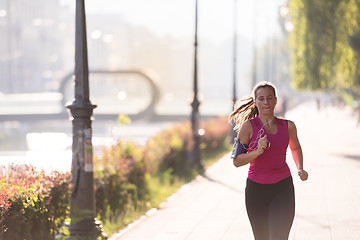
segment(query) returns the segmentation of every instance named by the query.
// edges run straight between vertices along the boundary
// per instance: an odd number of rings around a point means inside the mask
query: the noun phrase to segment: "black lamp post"
[[[70,216],[71,222],[69,227],[70,237],[69,239],[84,240],[106,239],[102,232],[99,222],[96,220],[94,184],[93,174],[92,131],[91,127],[93,110],[97,106],[92,104],[89,99],[89,78],[87,48],[85,7],[84,0],[76,0],[76,16],[75,47],[75,99],[71,105],[66,107],[70,109],[72,116],[73,132],[72,155],[72,177],[73,185],[70,206]]]
[[[191,166],[196,167],[199,171],[203,171],[204,169],[201,159],[200,149],[200,145],[199,122],[199,108],[200,102],[198,98],[198,84],[197,57],[198,35],[198,0],[195,0],[195,30],[194,53],[194,70],[193,95],[193,99],[191,103],[192,109],[191,118],[191,122],[193,138],[193,147],[191,155]]]

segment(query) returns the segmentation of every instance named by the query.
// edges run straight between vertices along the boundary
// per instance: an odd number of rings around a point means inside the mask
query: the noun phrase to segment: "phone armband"
[[[231,158],[233,159],[236,158],[237,155],[242,153],[246,153],[248,148],[248,146],[241,143],[240,142],[238,138],[236,138],[238,137],[234,138],[234,144],[233,149],[231,154]]]

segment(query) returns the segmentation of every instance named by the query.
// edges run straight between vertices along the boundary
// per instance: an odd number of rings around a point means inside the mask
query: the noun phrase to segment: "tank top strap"
[[[256,118],[251,119],[251,122],[253,122],[257,128],[258,127],[261,125],[259,121],[260,121],[258,117],[254,117]]]

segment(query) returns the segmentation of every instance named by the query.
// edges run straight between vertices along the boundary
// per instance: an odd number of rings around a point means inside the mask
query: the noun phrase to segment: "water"
[[[18,133],[16,137],[12,139],[13,143],[7,147],[9,148],[0,150],[0,165],[2,169],[6,169],[11,164],[21,165],[30,164],[39,169],[43,169],[47,171],[55,170],[60,171],[68,171],[71,169],[72,153],[72,132],[71,121],[42,121],[42,129],[38,129],[39,123],[22,123],[20,133],[19,128],[15,129]],[[134,123],[124,126],[120,126],[114,121],[93,122],[93,136],[92,140],[94,152],[94,156],[100,154],[104,148],[108,148],[119,140],[126,141],[131,141],[143,146],[150,137],[162,130],[175,124],[168,122],[146,123]]]

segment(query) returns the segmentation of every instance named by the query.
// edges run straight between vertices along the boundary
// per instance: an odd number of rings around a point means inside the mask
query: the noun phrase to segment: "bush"
[[[95,163],[96,205],[98,217],[106,224],[114,222],[121,222],[120,225],[126,225],[128,220],[127,216],[131,215],[136,211],[144,211],[159,202],[159,198],[153,191],[160,193],[170,191],[166,185],[191,180],[197,173],[195,169],[190,168],[189,159],[189,155],[191,151],[193,142],[190,122],[185,122],[166,129],[151,137],[145,146],[138,146],[131,142],[119,142],[110,148],[103,151],[102,156],[94,158]],[[230,131],[228,122],[226,118],[214,119],[205,122],[200,126],[204,129],[204,134],[201,139],[201,150],[209,156],[225,146],[227,137]],[[154,183],[159,184],[158,189],[154,188]],[[165,191],[160,190],[161,187],[167,188]]]
[[[145,147],[144,157],[146,160],[147,171],[152,174],[157,173],[162,173],[168,171],[170,171],[172,175],[180,177],[184,177],[188,176],[190,171],[188,163],[188,155],[191,150],[192,139],[191,138],[191,128],[190,123],[184,123],[163,131],[157,134],[150,139]]]
[[[69,184],[70,182],[70,173],[64,173],[54,172],[47,174],[43,171],[36,171],[34,167],[27,166],[23,169],[12,165],[7,172],[0,177],[0,182],[2,190],[0,196],[0,203],[1,207],[0,212],[0,240],[8,239],[19,240],[27,239],[46,240],[53,238],[59,230],[67,215],[70,196]]]
[[[208,152],[213,152],[225,146],[226,146],[229,141],[227,141],[229,136],[230,130],[229,124],[227,118],[219,118],[217,119],[211,119],[202,123],[201,127],[204,129],[204,134],[201,138],[201,143],[202,141],[201,148],[203,152],[203,153]]]
[[[96,206],[98,217],[104,221],[117,221],[120,219],[130,211],[138,207],[138,198],[144,199],[147,193],[147,185],[145,179],[145,167],[142,156],[143,149],[130,142],[126,143],[119,141],[117,144],[104,151],[101,157],[95,159],[95,183],[96,189],[95,193],[96,197]]]
[[[145,156],[148,172],[152,173],[161,173],[170,170],[174,176],[186,179],[192,177],[194,169],[190,169],[189,156],[193,146],[192,131],[190,122],[185,122],[169,129],[163,131],[154,136],[150,139],[145,147]],[[202,131],[200,149],[203,155],[209,156],[220,149],[227,145],[227,140],[230,130],[228,122],[226,118],[218,118],[214,119],[210,119],[201,123],[200,127]]]

